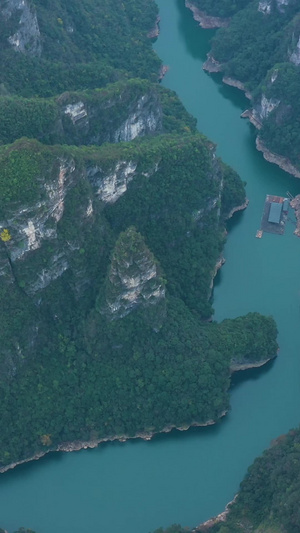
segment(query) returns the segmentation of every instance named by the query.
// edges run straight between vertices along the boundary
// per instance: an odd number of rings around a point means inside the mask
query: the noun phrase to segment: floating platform
[[[288,216],[288,211],[290,202],[287,198],[273,195],[267,195],[265,201],[263,213],[261,221],[261,227],[260,231],[262,232],[275,233],[273,234],[283,235],[285,230],[285,224],[287,220]],[[258,235],[255,236],[259,237]]]

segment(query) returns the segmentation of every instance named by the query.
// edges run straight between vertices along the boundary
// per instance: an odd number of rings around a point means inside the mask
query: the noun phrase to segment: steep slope
[[[203,424],[217,419],[227,408],[231,358],[247,357],[247,346],[253,346],[252,360],[263,360],[276,354],[276,329],[273,320],[253,315],[231,326],[236,333],[233,352],[230,342],[231,334],[199,321],[211,315],[210,284],[224,241],[224,217],[238,201],[244,201],[244,193],[240,180],[216,159],[211,145],[201,135],[181,136],[166,136],[87,148],[44,146],[35,141],[22,140],[2,148],[1,174],[2,178],[1,231],[10,237],[2,239],[1,260],[4,264],[0,283],[5,295],[20,292],[21,311],[16,318],[15,309],[1,305],[1,324],[8,324],[9,331],[2,346],[1,415],[1,463],[5,464],[30,456],[42,449],[50,449],[61,442],[79,439],[96,439],[162,430],[169,425]],[[260,330],[267,350],[260,341],[255,345],[251,339],[252,331],[257,336]],[[7,186],[7,176],[14,176],[14,188]],[[133,224],[146,240],[129,228]],[[222,208],[222,193],[226,190],[225,203]],[[165,294],[163,276],[168,280]],[[161,266],[157,266],[153,251]]]
[[[0,72],[0,81],[2,94],[18,94],[24,96],[48,96],[57,94],[67,90],[74,90],[100,87],[121,77],[135,76],[157,79],[160,61],[153,51],[147,33],[153,28],[157,14],[157,8],[154,0],[130,0],[123,3],[121,0],[89,0],[68,2],[64,0],[56,0],[52,2],[38,0],[33,3],[29,0],[0,0],[0,33],[1,37]]]
[[[136,79],[132,79],[111,84],[102,89],[70,92],[51,98],[26,98],[0,96],[0,117],[1,121],[0,144],[10,143],[24,136],[38,139],[47,144],[66,144],[87,145],[95,144],[99,145],[105,142],[113,142],[130,141],[137,137],[169,131],[181,133],[194,132],[196,122],[186,111],[174,93],[146,80]]]
[[[185,111],[175,94],[158,87],[160,61],[152,51],[149,36],[156,23],[157,9],[153,1],[130,0],[125,3],[110,0],[56,1],[0,1],[1,48],[0,55],[1,86],[0,113],[2,124],[0,155],[0,322],[0,469],[54,449],[81,447],[83,441],[94,445],[103,440],[153,434],[173,427],[215,423],[228,409],[231,364],[261,363],[277,354],[276,329],[273,319],[254,314],[219,325],[209,323],[213,313],[211,295],[213,277],[221,261],[225,235],[225,221],[235,207],[246,207],[244,187],[237,174],[217,159],[214,145],[195,131],[195,120]]]
[[[212,521],[197,528],[198,532],[225,533],[241,533],[246,531],[274,533],[295,533],[299,531],[300,525],[299,503],[300,487],[300,433],[299,429],[291,431],[272,442],[271,447],[253,463],[240,486],[240,490],[233,503],[229,505],[221,520]]]
[[[299,143],[299,89],[299,61],[300,15],[298,2],[294,0],[277,0],[242,2],[234,4],[231,2],[223,4],[223,10],[214,2],[207,0],[203,4],[203,9],[209,14],[219,13],[219,16],[232,16],[228,27],[219,29],[212,41],[212,48],[204,68],[212,72],[219,71],[224,73],[224,82],[238,87],[246,91],[251,100],[251,108],[244,113],[259,130],[257,146],[264,154],[267,159],[278,164],[287,171],[298,177],[300,176]]]
[[[120,234],[114,249],[109,270],[107,277],[102,312],[106,314],[109,319],[113,320],[124,317],[138,307],[146,309],[155,308],[157,327],[159,327],[160,318],[159,307],[162,307],[162,314],[164,314],[165,306],[165,281],[159,273],[159,267],[155,258],[145,244],[144,240],[134,227],[129,227],[125,232]]]

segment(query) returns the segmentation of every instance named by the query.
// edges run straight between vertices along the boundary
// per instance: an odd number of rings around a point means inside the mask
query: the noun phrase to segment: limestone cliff
[[[0,232],[8,230],[9,240],[3,239],[0,255],[0,276],[11,284],[13,271],[26,294],[31,295],[40,292],[71,267],[72,257],[78,255],[83,248],[85,238],[82,232],[86,226],[92,231],[101,205],[115,203],[126,191],[131,181],[141,175],[139,159],[124,159],[101,162],[101,156],[97,162],[88,161],[84,167],[80,161],[62,150],[56,153],[49,149],[44,154],[37,168],[33,167],[30,172],[32,183],[27,201],[25,194],[15,202],[6,204],[0,212]],[[38,146],[34,143],[28,142],[15,144],[8,157],[22,157]],[[70,216],[74,217],[73,226],[77,231],[69,232],[68,238],[64,238],[64,225]],[[151,177],[158,169],[158,164],[150,163],[144,176]],[[71,213],[69,204],[74,195],[78,195],[78,206],[76,212]],[[11,163],[4,155],[1,162],[4,168]],[[87,282],[86,273],[77,272],[78,277],[84,276]]]
[[[165,122],[170,114],[170,106],[182,107],[181,117],[192,123],[190,130],[194,129],[194,121],[183,108],[177,98],[171,92],[145,80],[137,80],[133,79],[108,85],[105,89],[73,92],[66,92],[56,97],[40,99],[34,98],[18,98],[5,95],[0,98],[0,119],[2,126],[0,133],[0,144],[7,144],[25,136],[37,139],[47,144],[90,145],[100,145],[106,142],[129,142],[139,137],[161,133],[165,127]],[[186,123],[181,124],[178,120],[178,125],[182,130]],[[173,119],[173,129],[176,128],[176,119]]]
[[[103,281],[112,247],[111,230],[104,214],[109,213],[110,224],[117,227],[116,232],[124,231],[122,225],[128,215],[145,212],[145,195],[152,199],[151,216],[154,237],[159,231],[159,224],[166,224],[166,232],[173,230],[163,247],[170,247],[163,267],[174,271],[176,246],[180,245],[182,265],[176,264],[176,273],[186,284],[189,274],[181,275],[181,270],[186,273],[185,256],[196,244],[202,231],[212,231],[212,239],[219,239],[223,219],[233,206],[243,203],[244,192],[236,177],[231,181],[215,156],[212,145],[208,151],[200,137],[180,138],[180,146],[171,138],[163,143],[156,136],[150,141],[132,147],[121,143],[95,148],[82,149],[49,147],[24,139],[0,150],[1,173],[0,178],[1,199],[0,204],[0,296],[5,300],[9,294],[12,307],[19,301],[20,315],[3,311],[2,323],[3,327],[2,338],[7,338],[8,346],[3,343],[2,354],[9,367],[16,368],[7,361],[18,360],[21,352],[26,357],[39,340],[44,310],[53,325],[65,321],[67,313],[91,304],[93,292]],[[163,317],[165,288],[157,262],[136,232],[126,231],[115,250],[108,280],[107,309],[110,316],[124,316],[135,308],[158,309],[158,316]],[[209,288],[203,278],[204,287],[195,285],[194,290],[200,294],[197,298],[183,290],[183,295],[191,296],[197,303],[209,297]],[[183,193],[180,184],[182,171],[181,156],[190,184]],[[217,256],[211,258],[207,271],[209,285]],[[122,247],[129,246],[126,260],[118,262]],[[118,209],[119,202],[127,210],[127,200],[130,207],[127,215]],[[181,188],[181,204],[179,208],[176,189]],[[167,228],[178,209],[183,212]],[[133,248],[139,241],[141,248],[135,257]],[[12,341],[10,333],[12,329],[19,332]],[[188,221],[181,230],[182,216]],[[162,175],[166,185],[161,189]],[[187,153],[191,168],[187,165]],[[174,230],[178,222],[180,229]],[[195,170],[195,157],[198,163]]]
[[[290,1],[288,0],[276,0],[276,3],[271,0],[261,0],[258,5],[258,11],[266,15],[270,15],[273,10],[276,9],[283,14],[285,10],[285,7],[289,5]]]
[[[91,93],[66,93],[57,100],[61,119],[56,128],[68,144],[101,144],[105,142],[128,142],[138,137],[162,131],[162,106],[157,88],[146,82],[132,80],[127,83],[117,84],[108,90]]]
[[[112,319],[121,318],[125,316],[138,307],[142,307],[157,306],[165,297],[165,281],[161,275],[158,264],[153,255],[147,247],[142,237],[134,227],[129,227],[127,231],[121,234],[116,244],[113,252],[106,285],[105,305],[104,310]]]
[[[27,0],[1,0],[0,5],[0,15],[5,21],[9,25],[12,19],[14,22],[14,31],[12,31],[8,38],[8,42],[16,51],[33,56],[40,56],[42,51],[41,38],[36,11],[34,5]]]
[[[299,157],[297,147],[299,143],[300,131],[298,126],[300,109],[298,105],[300,52],[300,24],[298,3],[294,0],[262,0],[256,4],[252,1],[246,6],[242,6],[232,18],[229,27],[220,29],[212,41],[212,48],[202,68],[211,72],[224,72],[223,82],[241,89],[251,101],[251,108],[243,112],[242,117],[247,118],[261,131],[256,144],[264,153],[265,158],[276,163],[286,171],[298,177]]]

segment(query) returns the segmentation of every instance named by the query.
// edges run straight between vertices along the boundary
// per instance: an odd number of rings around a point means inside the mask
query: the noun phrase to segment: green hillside
[[[148,34],[155,26],[158,9],[152,0],[50,2],[39,0],[18,4],[10,0],[1,8],[0,97],[0,320],[0,467],[55,448],[65,442],[131,437],[140,433],[151,435],[168,427],[216,422],[229,408],[230,363],[263,362],[277,355],[276,326],[272,318],[253,313],[218,325],[212,321],[212,285],[225,241],[226,219],[234,207],[245,205],[245,189],[238,175],[215,156],[215,146],[196,130],[195,120],[186,112],[176,95],[157,84],[161,63],[153,51]]]

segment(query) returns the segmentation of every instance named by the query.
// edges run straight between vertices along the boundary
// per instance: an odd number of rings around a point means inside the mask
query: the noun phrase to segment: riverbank
[[[150,39],[156,39],[159,35],[159,31],[160,33],[159,26],[160,18],[161,17],[157,16],[155,23],[152,29],[148,32],[147,37]]]
[[[294,209],[297,222],[296,231],[295,229],[294,234],[300,237],[300,195],[297,195],[296,197],[291,200],[290,204],[293,209]]]
[[[0,474],[7,472],[22,464],[41,459],[41,458],[49,453],[56,452],[68,452],[79,451],[83,449],[93,449],[98,447],[102,443],[117,441],[124,442],[134,439],[141,439],[149,442],[155,435],[171,432],[174,429],[180,431],[186,431],[193,427],[207,427],[215,424],[227,414],[227,410],[223,410],[220,414],[217,420],[209,420],[204,423],[202,423],[195,421],[185,426],[178,426],[171,424],[162,429],[161,431],[145,432],[138,433],[134,436],[120,435],[105,437],[97,439],[93,439],[85,441],[79,440],[62,443],[55,447],[49,448],[47,450],[38,452],[33,456],[10,464],[2,467],[0,467]]]
[[[249,108],[242,112],[240,116],[242,117],[240,118],[245,118],[249,119],[250,123],[254,125],[256,129],[260,130],[262,128],[262,124],[260,120],[256,116],[256,115],[253,110],[254,109]]]
[[[230,373],[232,374],[238,372],[252,369],[259,368],[265,365],[277,357],[277,354],[274,356],[256,363],[252,362],[244,363],[232,363],[230,366]]]
[[[189,0],[185,0],[185,7],[192,11],[194,20],[198,22],[200,26],[204,29],[213,29],[223,27],[227,27],[230,22],[230,18],[222,18],[208,15],[197,7]]]
[[[222,267],[225,264],[226,260],[223,255],[223,252],[218,259],[213,270],[209,290],[210,288],[210,296],[208,297],[211,297],[213,288],[214,280],[218,272]],[[231,209],[231,210],[227,216],[225,220],[230,220],[235,213],[240,211],[246,209],[249,203],[249,199],[247,197],[245,201],[243,204],[242,204]],[[208,322],[212,322],[213,318],[213,316],[211,316],[208,320]]]
[[[222,72],[223,68],[223,65],[219,62],[211,55],[208,52],[206,61],[203,63],[202,68],[205,71],[211,73],[215,73]]]
[[[79,451],[83,449],[92,449],[96,448],[102,443],[117,441],[124,442],[134,439],[141,439],[147,441],[149,441],[158,434],[169,433],[173,430],[186,431],[193,427],[206,427],[214,425],[219,421],[227,414],[227,410],[223,410],[219,415],[217,419],[211,419],[205,422],[194,421],[189,424],[178,426],[174,424],[170,424],[162,429],[161,431],[147,431],[139,433],[133,436],[125,435],[117,435],[87,440],[79,440],[63,442],[55,447],[50,447],[45,450],[41,450],[31,457],[6,465],[0,468],[0,475],[15,468],[20,465],[41,459],[41,458],[49,453],[58,452],[70,452]],[[230,374],[240,371],[262,367],[275,357],[276,356],[258,362],[240,363],[234,363],[229,367]],[[222,265],[225,262],[219,261]]]
[[[226,218],[226,220],[228,220],[232,218],[232,217],[235,213],[246,209],[249,203],[249,199],[247,197],[245,201],[243,204],[242,204],[236,207],[232,208],[232,210],[231,210]]]
[[[233,78],[227,76],[223,76],[222,80],[224,84],[228,85],[232,87],[238,88],[240,90],[244,92],[247,99],[252,100],[252,96],[251,94],[242,82]]]
[[[167,72],[168,72],[169,68],[170,67],[166,65],[162,65],[159,72],[159,76],[158,78],[160,82],[164,77]]]
[[[257,135],[256,142],[256,146],[257,150],[262,152],[264,157],[267,161],[275,164],[282,169],[295,177],[300,178],[300,171],[291,162],[288,158],[270,151],[259,137]],[[209,52],[207,55],[207,59],[203,64],[202,68],[207,72],[212,73],[218,73],[224,71],[224,64],[219,63]],[[245,95],[251,102],[253,98],[250,91],[245,87],[244,83],[240,81],[227,76],[223,76],[222,81],[225,84],[236,88],[244,92]],[[241,114],[241,118],[248,118],[257,130],[261,129],[263,124],[255,114],[254,109],[248,108]]]
[[[218,272],[225,263],[226,261],[222,253],[221,255],[217,261],[213,272],[211,281],[210,285],[210,289],[212,292],[213,287],[213,283],[216,276]],[[250,201],[246,198],[245,202],[242,204],[231,209],[231,210],[226,218],[226,220],[228,220],[232,218],[232,217],[235,213],[240,211],[246,209]],[[212,316],[211,319],[209,320],[212,320]]]
[[[192,530],[192,533],[203,533],[210,530],[212,527],[221,522],[226,522],[226,519],[228,514],[230,510],[230,506],[235,503],[235,502],[237,498],[238,494],[236,494],[232,501],[229,502],[226,506],[224,511],[220,513],[216,516],[204,522]]]
[[[257,150],[262,152],[263,156],[266,160],[279,166],[283,170],[300,179],[300,171],[292,164],[288,158],[272,152],[267,148],[261,139],[257,135],[256,142],[256,146]]]

